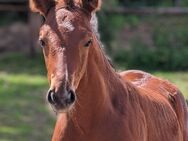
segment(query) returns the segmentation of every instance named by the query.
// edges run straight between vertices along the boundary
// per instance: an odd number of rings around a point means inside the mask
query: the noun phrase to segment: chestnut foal
[[[180,91],[172,84],[167,81],[162,80],[144,72],[138,71],[128,71],[120,73],[116,73],[105,56],[101,48],[96,34],[90,21],[93,15],[100,7],[100,0],[30,0],[30,7],[34,12],[38,12],[45,17],[45,22],[40,31],[40,42],[43,49],[44,56],[48,73],[48,77],[50,85],[50,89],[47,96],[49,102],[55,111],[59,114],[53,136],[51,141],[188,141],[188,117],[186,103]]]

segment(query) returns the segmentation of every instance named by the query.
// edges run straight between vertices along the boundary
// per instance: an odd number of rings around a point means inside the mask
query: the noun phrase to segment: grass
[[[45,101],[45,94],[48,87],[47,81],[44,68],[42,57],[38,56],[34,59],[32,59],[26,56],[18,54],[12,54],[10,55],[4,55],[0,57],[0,141],[45,141],[50,140],[52,132],[53,132],[54,120],[53,116],[49,113],[48,107]]]
[[[48,87],[45,68],[43,59],[42,55],[37,56],[37,57],[32,59],[24,55],[13,53],[15,54],[1,55],[0,58],[0,141],[46,141],[50,140],[54,125],[55,120],[50,113],[47,105],[45,101],[45,94]],[[154,74],[163,78],[168,79],[178,85],[178,86],[188,99],[188,72],[155,72]]]

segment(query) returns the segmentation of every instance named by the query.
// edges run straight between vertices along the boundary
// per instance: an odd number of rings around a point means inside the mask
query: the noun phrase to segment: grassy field
[[[50,140],[50,138],[54,124],[55,118],[50,113],[47,105],[45,101],[45,94],[47,90],[48,86],[45,73],[42,57],[36,57],[36,59],[32,59],[22,55],[17,55],[14,54],[10,55],[5,55],[0,57],[0,141],[46,141]]]
[[[50,114],[48,106],[45,101],[45,94],[48,88],[45,69],[43,61],[42,56],[38,56],[34,59],[29,58],[23,55],[18,54],[11,54],[9,55],[1,55],[0,58],[0,141],[46,141],[50,140],[50,137],[53,130],[55,119],[52,114]],[[177,84],[188,99],[188,72],[155,72],[154,74],[169,80]]]

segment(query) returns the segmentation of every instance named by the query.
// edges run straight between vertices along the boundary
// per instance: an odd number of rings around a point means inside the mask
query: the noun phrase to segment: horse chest
[[[137,127],[135,125],[134,131],[134,132],[131,132],[134,130],[131,128],[130,129],[130,124],[126,122],[129,120],[124,120],[123,122],[122,118],[121,118],[114,121],[112,119],[111,123],[108,123],[108,122],[98,125],[94,126],[87,130],[82,131],[81,129],[74,127],[68,127],[65,132],[65,134],[62,140],[60,141],[147,141],[143,135],[144,135],[144,133],[141,135],[135,135],[140,131],[136,130],[139,128],[137,128],[139,126],[140,129],[140,125],[136,125],[138,126]],[[137,133],[135,131],[138,131]],[[142,131],[144,131],[143,129]]]

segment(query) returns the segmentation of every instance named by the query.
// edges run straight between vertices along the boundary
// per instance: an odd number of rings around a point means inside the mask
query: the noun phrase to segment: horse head
[[[82,77],[86,70],[88,55],[90,48],[93,48],[95,43],[96,38],[96,34],[93,32],[93,28],[90,22],[94,12],[99,9],[100,5],[100,0],[55,0],[30,0],[30,4],[32,11],[41,13],[40,14],[44,17],[45,21],[40,30],[39,37],[39,41],[44,54],[45,62],[48,74],[48,78],[50,86],[47,96],[48,101],[57,112],[65,112],[69,110],[72,106],[76,100],[76,90]]]

